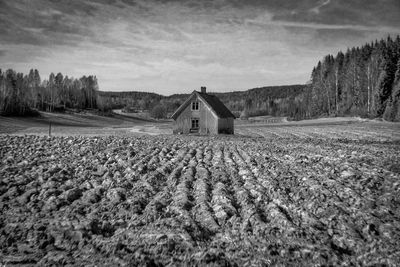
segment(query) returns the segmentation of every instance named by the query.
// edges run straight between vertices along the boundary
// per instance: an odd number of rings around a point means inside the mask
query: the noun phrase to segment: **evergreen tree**
[[[332,113],[333,109],[335,114],[363,115],[382,117],[384,112],[386,114],[393,113],[388,110],[397,110],[398,104],[395,91],[397,85],[396,72],[398,69],[398,61],[400,57],[400,38],[398,35],[395,40],[390,37],[360,47],[348,49],[344,54],[339,52],[335,58],[330,55],[324,57],[323,63],[319,62],[313,70],[311,76],[310,92],[304,94],[304,102],[312,104],[308,104],[311,116],[315,116]],[[390,118],[395,118],[391,114]],[[321,97],[325,96],[325,100]]]

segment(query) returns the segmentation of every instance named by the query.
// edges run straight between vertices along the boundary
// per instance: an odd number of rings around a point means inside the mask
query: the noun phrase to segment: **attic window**
[[[192,110],[199,110],[199,102],[198,101],[194,101],[193,103],[192,101]]]

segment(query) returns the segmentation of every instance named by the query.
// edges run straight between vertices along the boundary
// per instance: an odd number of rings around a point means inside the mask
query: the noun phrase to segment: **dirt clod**
[[[0,136],[0,146],[2,157],[0,164],[0,265],[10,266],[15,265],[154,266],[174,265],[251,266],[280,266],[395,265],[399,260],[398,249],[400,245],[399,214],[400,176],[394,163],[399,162],[400,142],[381,138],[390,136],[383,132],[377,132],[377,139],[369,134],[355,139],[353,134],[332,132],[322,128],[317,131],[308,128],[294,127],[289,130],[280,128],[249,127],[240,129],[238,136],[199,137],[187,136],[115,136],[83,137]]]

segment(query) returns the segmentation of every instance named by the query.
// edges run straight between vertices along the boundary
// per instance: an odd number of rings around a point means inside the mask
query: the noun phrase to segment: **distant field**
[[[15,125],[17,130],[11,135],[0,135],[0,211],[0,264],[75,265],[96,266],[190,265],[255,266],[279,265],[283,266],[376,265],[396,266],[400,259],[399,249],[400,245],[400,124],[347,118],[265,124],[237,125],[235,136],[189,136],[167,134],[172,124],[102,118],[88,116],[55,118],[49,115],[51,120],[60,122],[55,127],[56,136],[46,137],[46,122],[17,120],[0,120],[0,125]],[[20,129],[26,122],[28,127]]]
[[[27,134],[48,135],[50,121],[52,135],[59,136],[93,135],[141,135],[145,134],[150,135],[172,135],[172,120],[158,120],[142,118],[136,114],[126,114],[118,111],[109,117],[87,114],[41,113],[42,117],[36,118],[0,117],[0,134],[17,134],[22,135]],[[238,119],[235,122],[235,136],[260,137],[268,138],[287,137],[316,138],[335,138],[333,139],[348,138],[355,139],[359,138],[364,139],[369,137],[382,140],[400,140],[400,124],[387,122],[365,120],[358,118],[347,117],[331,118],[324,118],[311,120],[295,121],[288,121],[283,117],[277,117],[263,116],[261,117],[255,117],[245,121]]]
[[[118,114],[132,118],[138,119],[140,120],[151,121],[156,122],[156,120],[150,116],[149,112],[145,112],[129,113],[122,112],[122,110],[118,109],[117,110],[113,110],[113,112]]]
[[[378,121],[362,120],[355,118],[331,118],[327,119],[308,120],[300,121],[265,124],[247,124],[239,125],[235,130],[236,133],[241,135],[255,137],[260,137],[268,139],[280,138],[299,139],[309,138],[320,139],[366,140],[381,141],[391,141],[400,140],[400,123],[395,123]]]
[[[132,127],[136,127],[150,124],[153,125],[158,125],[157,121],[133,117],[122,114],[113,113],[112,116],[101,116],[88,113],[76,113],[72,114],[64,113],[51,113],[41,112],[41,117],[31,117],[27,118],[23,117],[0,117],[0,134],[33,134],[44,135],[48,134],[50,125],[51,122],[51,131],[52,135],[59,135],[63,136],[76,135],[119,135],[129,133]]]

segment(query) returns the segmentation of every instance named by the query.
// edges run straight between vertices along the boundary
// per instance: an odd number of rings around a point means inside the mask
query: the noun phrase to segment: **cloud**
[[[186,91],[204,84],[216,91],[238,89],[277,84],[303,83],[308,80],[310,71],[316,62],[327,53],[334,53],[349,46],[360,45],[372,39],[383,37],[390,33],[399,33],[400,20],[395,8],[399,6],[395,0],[386,0],[387,5],[380,5],[371,0],[356,1],[274,0],[265,1],[255,0],[242,1],[238,0],[174,0],[74,0],[68,1],[46,0],[20,0],[8,1],[0,0],[0,39],[1,51],[6,50],[6,54],[1,54],[3,67],[15,68],[19,71],[27,71],[31,68],[38,68],[44,78],[51,72],[59,72],[76,77],[91,74],[97,75],[102,90],[123,90],[146,89],[166,94]]]
[[[51,7],[51,2],[37,1],[8,1],[0,13],[0,27],[2,30],[1,34],[2,38],[1,42],[9,44],[29,44],[41,46],[44,45],[71,44],[71,42],[79,42],[84,37],[89,35],[90,33],[87,29],[81,26],[84,19],[79,16],[73,16],[66,12]]]
[[[329,4],[332,1],[330,0],[326,0],[322,2],[315,7],[311,8],[310,11],[315,13],[318,14],[320,13],[320,9],[325,6]]]
[[[356,0],[350,1],[344,0],[326,1],[314,1],[302,0],[296,1],[296,4],[289,8],[287,4],[292,1],[282,0],[282,4],[276,5],[273,4],[268,7],[274,10],[274,20],[281,21],[314,23],[332,25],[359,25],[377,27],[382,26],[395,28],[400,26],[400,2],[397,0],[385,0],[383,4],[382,1],[368,0]],[[275,1],[266,1],[273,3]]]
[[[400,32],[399,28],[395,27],[383,26],[369,26],[365,25],[345,24],[328,24],[318,23],[298,22],[284,21],[280,20],[266,21],[252,20],[248,20],[248,22],[260,25],[271,25],[288,27],[297,28],[306,28],[320,30],[320,29],[331,30],[346,30],[363,31],[367,31],[372,32],[372,31],[389,33],[396,34]]]

